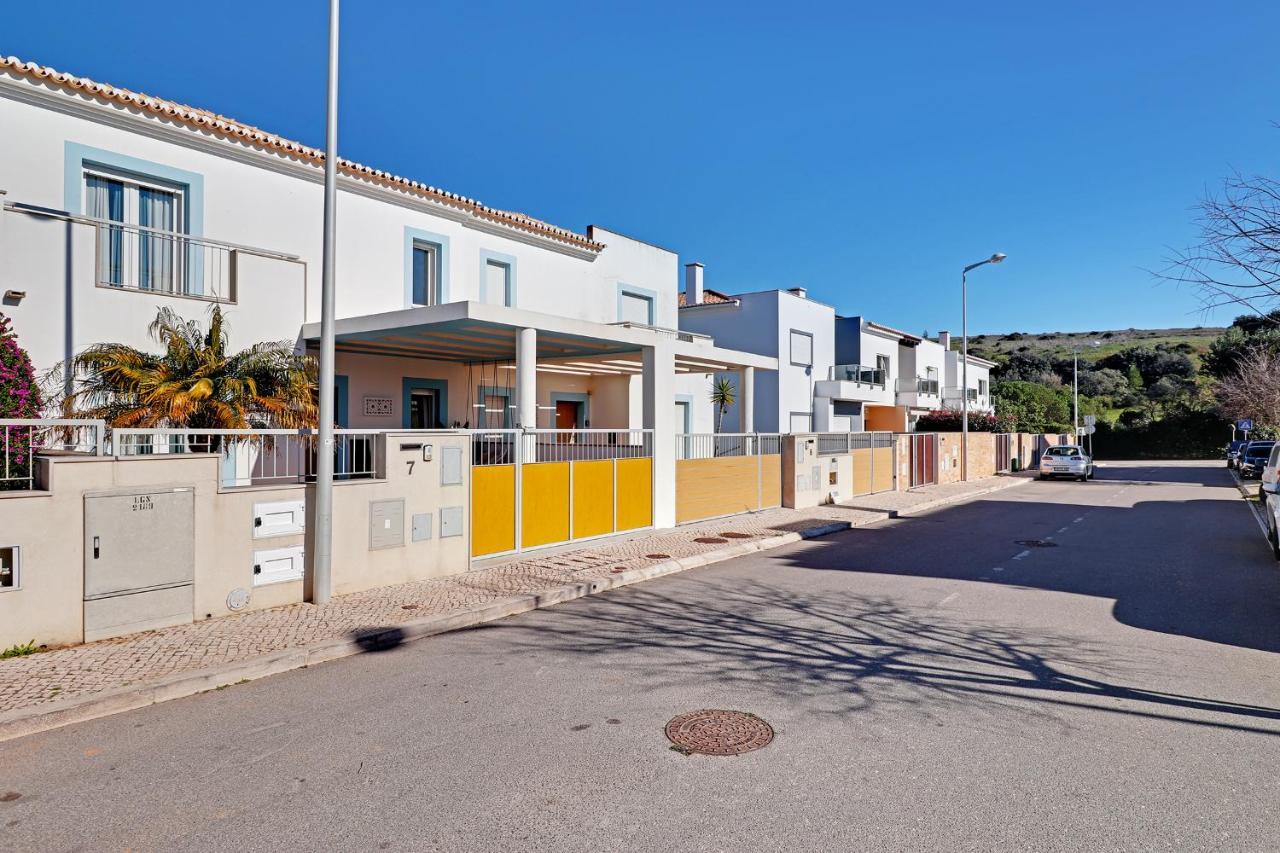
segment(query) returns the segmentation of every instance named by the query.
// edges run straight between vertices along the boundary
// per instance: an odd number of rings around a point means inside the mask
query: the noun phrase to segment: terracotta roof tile
[[[703,300],[700,304],[711,304],[728,303],[736,301],[733,297],[718,291],[708,288],[704,288],[703,293]],[[683,292],[678,295],[678,307],[688,307],[685,295]]]
[[[75,76],[55,69],[10,56],[0,58],[0,69],[33,80],[45,81],[69,91],[81,92],[126,108],[137,109],[154,116],[175,121],[191,128],[272,151],[278,154],[318,165],[323,165],[324,152],[213,112]],[[520,213],[493,208],[472,199],[346,159],[339,159],[339,169],[342,173],[464,210],[480,218],[550,237],[561,242],[597,252],[605,246],[585,236]]]

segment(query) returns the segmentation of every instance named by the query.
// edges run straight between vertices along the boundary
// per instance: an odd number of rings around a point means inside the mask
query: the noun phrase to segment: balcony
[[[868,402],[882,404],[893,404],[893,393],[889,386],[886,369],[856,364],[835,365],[831,372],[831,378],[815,382],[814,391],[816,396],[829,398],[835,400]]]
[[[899,379],[896,384],[897,398],[898,405],[918,408],[937,409],[941,404],[940,385],[939,380],[918,377],[909,379]]]
[[[242,249],[180,233],[115,222],[92,221],[95,232],[95,283],[100,287],[131,290],[200,299],[213,302],[232,303],[236,301],[236,271]]]

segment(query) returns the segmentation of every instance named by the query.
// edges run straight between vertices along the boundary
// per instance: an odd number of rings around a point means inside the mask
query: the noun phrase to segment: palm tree
[[[157,355],[122,344],[105,343],[92,346],[73,358],[72,371],[79,384],[66,403],[82,417],[102,418],[114,427],[237,429],[258,427],[301,428],[317,425],[316,374],[314,359],[294,352],[290,342],[262,342],[229,355],[226,326],[220,305],[210,311],[207,331],[197,320],[186,320],[169,308],[161,308],[147,331],[165,350]]]
[[[735,404],[737,399],[737,391],[731,379],[726,376],[715,379],[710,396],[712,404],[717,407],[717,420],[716,433],[722,432],[723,418],[727,410]]]

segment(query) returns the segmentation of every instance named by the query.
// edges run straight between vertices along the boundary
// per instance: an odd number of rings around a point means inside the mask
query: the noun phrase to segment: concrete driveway
[[[1039,482],[969,503],[749,557],[450,635],[0,744],[0,846],[6,850],[97,849],[728,850],[1275,849],[1280,824],[1280,570],[1221,464],[1111,464],[1091,483]],[[731,759],[670,751],[662,725],[677,714],[700,708],[744,709],[767,719],[778,732],[770,747]]]

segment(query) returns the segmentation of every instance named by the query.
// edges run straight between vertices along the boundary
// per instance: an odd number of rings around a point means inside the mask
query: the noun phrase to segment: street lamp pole
[[[995,253],[991,257],[964,267],[962,271],[962,363],[961,367],[962,427],[962,480],[967,481],[968,477],[968,400],[967,367],[968,361],[967,313],[967,273],[983,265],[1002,262],[1007,256],[1002,253]]]
[[[316,457],[315,509],[313,554],[312,601],[317,604],[327,603],[331,597],[332,541],[332,512],[335,451],[335,285],[338,88],[339,0],[330,0],[326,135],[324,166],[323,227],[321,300],[321,337],[319,355],[319,424]]]

